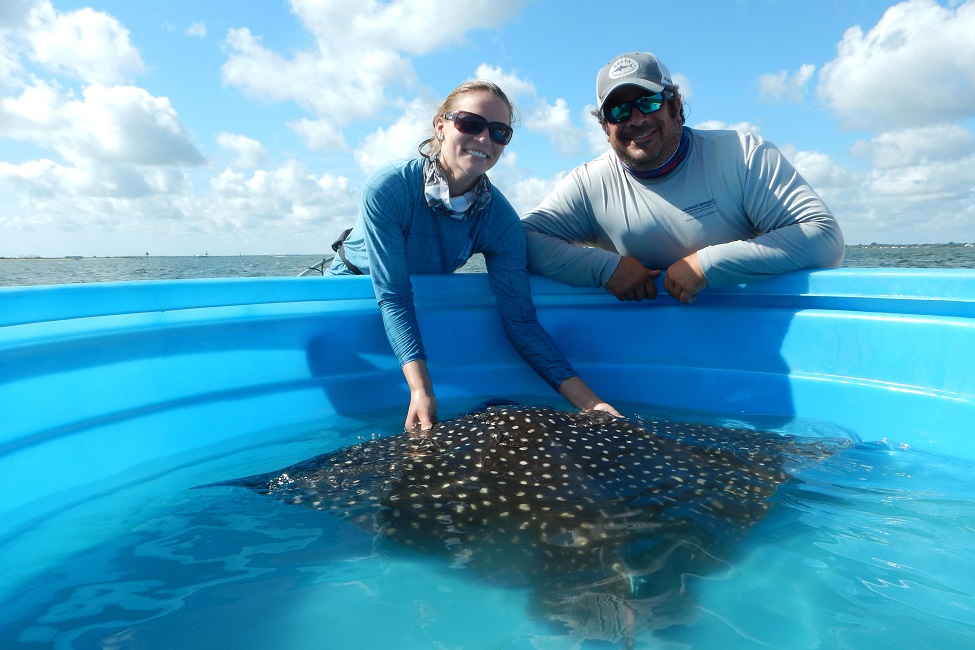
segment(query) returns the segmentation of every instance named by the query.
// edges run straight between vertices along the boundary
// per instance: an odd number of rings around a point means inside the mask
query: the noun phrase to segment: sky
[[[490,176],[521,214],[533,209],[561,176],[607,149],[606,138],[592,116],[597,70],[623,51],[652,51],[670,68],[684,95],[690,128],[735,128],[756,133],[780,147],[837,216],[849,244],[975,242],[975,0],[674,0],[611,4],[574,0],[243,0],[0,0],[0,257],[40,256],[330,254],[330,242],[355,220],[361,183],[382,163],[415,156],[440,101],[460,82],[481,77],[498,82],[518,107],[514,138]]]

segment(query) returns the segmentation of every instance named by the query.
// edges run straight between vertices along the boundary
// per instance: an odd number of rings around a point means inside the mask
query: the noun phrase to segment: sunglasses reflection
[[[618,124],[627,120],[631,117],[634,105],[642,114],[650,114],[659,110],[663,105],[666,100],[672,97],[672,93],[666,92],[661,93],[648,94],[631,101],[623,101],[609,107],[603,108],[603,115],[606,120],[612,124]]]

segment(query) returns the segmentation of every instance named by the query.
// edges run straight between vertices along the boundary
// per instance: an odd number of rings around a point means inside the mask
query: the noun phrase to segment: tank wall
[[[140,471],[160,471],[214,445],[333,416],[357,418],[376,410],[409,403],[403,377],[389,348],[368,277],[149,282],[0,289],[0,488],[0,537],[123,478],[136,481]],[[651,302],[621,303],[601,290],[579,290],[536,279],[533,286],[539,317],[571,362],[605,399],[723,414],[759,414],[822,419],[849,429],[865,440],[881,440],[974,459],[975,383],[970,367],[975,351],[975,272],[835,270],[799,275],[703,294],[693,306],[681,305],[665,296]],[[569,408],[507,345],[485,275],[456,275],[414,278],[416,302],[432,375],[440,399],[535,395]]]

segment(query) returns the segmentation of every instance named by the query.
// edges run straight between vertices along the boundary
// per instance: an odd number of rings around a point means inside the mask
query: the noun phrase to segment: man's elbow
[[[839,225],[834,219],[831,226],[826,232],[827,244],[824,248],[824,259],[822,265],[825,268],[837,268],[841,265],[845,257],[845,240]]]

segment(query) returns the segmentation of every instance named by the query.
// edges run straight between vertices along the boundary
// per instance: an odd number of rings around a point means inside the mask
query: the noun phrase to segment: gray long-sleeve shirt
[[[545,200],[522,220],[528,237],[529,270],[575,286],[604,286],[616,269],[621,256],[633,256],[650,268],[666,270],[672,263],[696,251],[709,286],[716,287],[742,283],[800,269],[839,266],[844,256],[844,241],[838,224],[822,200],[774,145],[753,134],[725,130],[711,131],[686,128],[691,142],[685,159],[669,173],[655,180],[640,180],[625,171],[613,150],[571,171]]]

